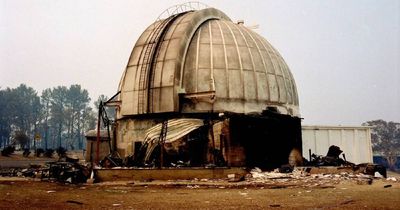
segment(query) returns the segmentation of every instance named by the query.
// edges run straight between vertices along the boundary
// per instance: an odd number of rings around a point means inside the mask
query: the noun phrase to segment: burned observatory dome
[[[119,118],[134,115],[175,112],[184,113],[227,112],[243,113],[260,112],[268,106],[275,106],[281,113],[295,116],[299,116],[298,98],[294,79],[287,65],[279,53],[264,38],[242,24],[233,22],[222,12],[212,8],[177,14],[156,22],[149,26],[142,34],[134,47],[126,69],[119,85],[121,105],[118,115]]]
[[[218,166],[257,166],[267,168],[275,167],[288,162],[289,153],[294,149],[301,150],[301,131],[298,96],[294,79],[285,61],[275,48],[264,38],[244,25],[243,22],[235,23],[224,13],[214,8],[198,9],[174,14],[164,19],[159,19],[148,27],[137,40],[119,84],[118,95],[112,103],[116,106],[116,119],[114,128],[113,149],[123,156],[132,156],[136,163],[151,163],[166,166],[175,165],[178,161],[187,163],[188,166],[203,166],[207,164],[214,164]]]

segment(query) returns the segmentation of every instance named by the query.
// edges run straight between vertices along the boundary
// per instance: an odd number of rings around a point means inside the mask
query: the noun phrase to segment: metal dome
[[[157,21],[148,27],[142,34],[134,47],[125,71],[122,76],[119,87],[121,105],[118,111],[118,117],[141,114],[175,112],[187,113],[210,112],[232,112],[241,113],[260,112],[268,106],[274,106],[283,114],[299,116],[298,98],[294,79],[287,65],[279,53],[262,37],[242,24],[233,23],[224,13],[213,8],[209,8],[196,11],[190,11],[170,16],[166,19]]]

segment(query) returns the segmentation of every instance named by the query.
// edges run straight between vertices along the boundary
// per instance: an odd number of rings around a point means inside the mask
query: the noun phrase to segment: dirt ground
[[[227,182],[213,184],[189,182],[182,182],[178,184],[173,182],[136,182],[102,183],[87,185],[74,185],[37,181],[30,179],[1,177],[0,182],[0,209],[126,209],[362,209],[400,209],[400,183],[380,179],[375,181],[370,185],[359,185],[353,182],[343,182],[337,185],[328,187],[314,187],[310,188],[298,187],[275,188],[270,186],[233,185]]]
[[[302,185],[294,185],[290,183],[282,183],[278,185],[257,183],[256,185],[244,182],[232,183],[225,181],[187,181],[115,182],[77,185],[57,183],[26,178],[10,177],[0,177],[0,209],[362,209],[400,209],[400,175],[395,173],[388,173],[389,177],[396,177],[397,181],[390,181],[383,179],[375,179],[371,185],[358,183],[353,181],[332,182],[332,184],[317,185],[307,184],[307,180],[303,180]],[[31,157],[23,158],[20,154],[16,154],[11,157],[0,157],[0,162],[15,161],[47,160],[48,159]],[[76,155],[82,154],[78,151]]]

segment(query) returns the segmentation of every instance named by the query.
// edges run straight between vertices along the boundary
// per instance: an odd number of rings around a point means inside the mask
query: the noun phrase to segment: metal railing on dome
[[[173,15],[189,11],[205,9],[205,8],[209,8],[209,6],[203,3],[195,1],[191,1],[193,2],[188,2],[181,4],[172,6],[163,11],[158,17],[156,21],[157,21],[168,18],[169,17]]]

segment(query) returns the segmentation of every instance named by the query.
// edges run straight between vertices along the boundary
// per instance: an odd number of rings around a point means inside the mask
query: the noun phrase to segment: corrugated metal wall
[[[316,126],[302,126],[302,136],[303,156],[307,159],[309,159],[309,149],[311,149],[311,152],[318,155],[326,155],[330,146],[333,145],[339,146],[343,152],[346,156],[346,160],[357,164],[362,163],[373,162],[372,155],[371,134],[370,127],[365,127],[357,126],[353,127],[337,126]]]

